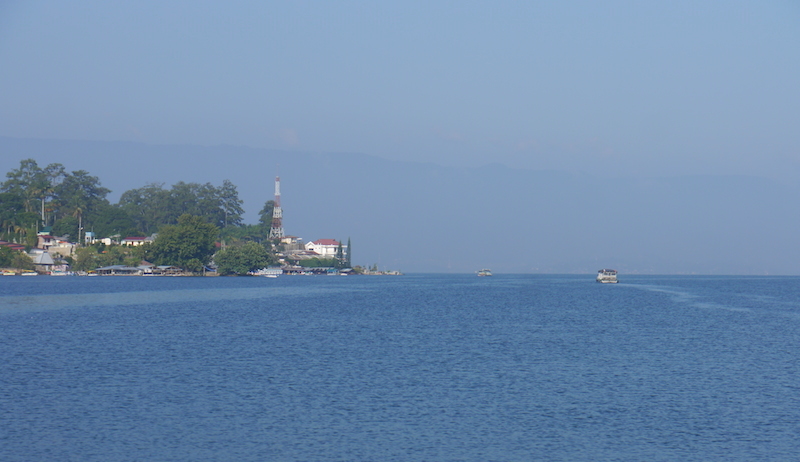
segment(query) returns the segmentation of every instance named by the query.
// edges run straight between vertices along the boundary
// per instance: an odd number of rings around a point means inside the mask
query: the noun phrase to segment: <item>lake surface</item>
[[[0,461],[236,460],[305,461],[755,460],[797,460],[800,449],[800,277],[732,277],[622,276],[618,285],[595,284],[593,276],[507,275],[479,278],[474,275],[410,275],[394,277],[283,276],[279,278],[3,277],[0,285]]]

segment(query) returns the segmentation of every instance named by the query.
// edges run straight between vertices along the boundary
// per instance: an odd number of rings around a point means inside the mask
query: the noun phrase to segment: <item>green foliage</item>
[[[341,242],[339,242],[337,247],[336,254],[335,256],[337,260],[342,261],[344,260],[344,253],[343,246]]]
[[[219,236],[234,247],[250,242],[262,243],[269,256],[273,245],[268,240],[275,201],[267,201],[261,211],[258,225],[244,225],[242,221],[244,210],[235,185],[227,179],[220,185],[178,182],[168,189],[162,184],[153,183],[123,193],[118,204],[113,205],[106,200],[110,190],[102,186],[98,178],[83,170],[69,172],[60,164],[50,164],[42,169],[33,158],[20,161],[19,168],[9,171],[0,186],[0,238],[32,247],[36,244],[36,232],[46,225],[53,225],[53,235],[69,236],[72,241],[81,243],[86,232],[91,231],[99,238],[108,237],[147,236],[159,231],[157,245],[139,247],[134,250],[119,250],[112,246],[104,251],[87,250],[75,255],[73,266],[85,271],[97,267],[132,262],[136,259],[146,259],[158,264],[176,265],[192,270],[198,270],[208,263],[214,249],[214,240]]]
[[[74,241],[78,239],[79,221],[76,217],[68,216],[56,221],[53,226],[52,233],[55,236],[69,236]]]
[[[34,270],[34,265],[33,260],[26,254],[20,251],[16,251],[11,260],[11,267],[20,270]]]
[[[40,226],[40,215],[34,212],[26,212],[22,198],[12,193],[0,193],[0,227],[1,225],[0,234],[3,240],[19,243],[24,245],[28,243],[26,238],[30,235],[35,235]]]
[[[202,217],[206,222],[221,228],[241,225],[243,211],[236,187],[227,179],[220,188],[209,183],[205,184],[178,182],[168,190],[161,184],[149,184],[142,188],[130,190],[123,193],[118,204],[134,222],[136,228],[148,235],[154,233],[162,226],[176,224],[180,215],[187,214]]]
[[[264,230],[262,224],[254,225],[232,226],[220,230],[220,238],[226,242],[231,243],[251,241],[258,242],[267,242],[269,229]]]
[[[218,273],[222,275],[235,274],[242,275],[269,266],[274,260],[264,245],[250,241],[241,245],[229,246],[218,251],[214,257]]]
[[[116,265],[137,266],[143,261],[144,246],[133,247],[116,245],[109,246],[99,245],[94,245],[86,247],[77,248],[71,264],[71,268],[76,271],[89,271],[101,267]]]
[[[202,217],[185,214],[178,219],[177,225],[167,225],[160,230],[154,242],[146,253],[147,259],[157,265],[172,265],[196,272],[202,270],[203,265],[208,264],[215,250],[215,241],[219,231],[217,227],[204,221]]]
[[[18,221],[18,215],[24,211],[24,205],[21,197],[11,193],[0,193],[0,226],[2,226],[2,234],[7,241],[14,232],[14,227],[19,224]]]
[[[119,235],[123,237],[134,236],[145,236],[146,234],[141,230],[137,229],[134,221],[124,210],[119,207],[108,204],[100,205],[89,222],[84,221],[84,231],[90,231],[94,232],[96,236],[105,237],[115,235]]]
[[[329,267],[338,267],[338,260],[334,258],[330,259],[323,259],[316,257],[308,259],[300,260],[297,262],[299,266],[308,268]]]
[[[0,185],[1,190],[16,197],[22,204],[25,212],[37,214],[43,225],[49,225],[60,219],[69,216],[81,217],[92,214],[96,208],[107,202],[106,196],[110,191],[100,185],[99,179],[82,170],[67,173],[62,164],[50,164],[42,170],[34,159],[27,159],[20,162],[20,168],[6,173],[7,180]]]
[[[267,236],[268,236],[272,221],[273,217],[273,212],[275,204],[274,200],[268,200],[264,205],[259,213],[259,223],[266,228]]]
[[[96,247],[85,247],[76,249],[71,269],[77,271],[89,271],[101,266],[98,264],[99,258],[99,254]]]
[[[37,162],[33,159],[26,159],[21,161],[18,169],[10,171],[6,174],[7,180],[0,185],[2,191],[10,193],[18,197],[22,200],[26,212],[34,212],[40,209],[39,205],[47,196],[50,188],[48,177],[44,170],[39,167]],[[55,168],[56,164],[50,164]]]
[[[242,226],[242,217],[244,210],[242,207],[243,201],[238,196],[238,192],[236,186],[230,181],[226,179],[223,184],[217,191],[220,199],[221,207],[224,213],[224,218],[222,228],[224,229],[230,226]]]
[[[133,222],[135,227],[147,234],[151,234],[157,231],[159,226],[166,224],[174,224],[177,220],[177,216],[171,219],[169,191],[163,189],[163,184],[157,184],[153,183],[140,188],[127,191],[122,194],[118,204],[119,206]]]
[[[124,246],[113,245],[105,247],[105,250],[98,254],[95,260],[97,267],[102,267],[116,265],[121,265],[125,264],[125,260],[129,253],[129,248]]]
[[[53,211],[55,219],[62,219],[70,216],[76,218],[80,223],[93,221],[99,210],[108,204],[106,197],[110,190],[101,186],[98,177],[92,176],[85,170],[79,170],[64,175],[63,180],[60,184],[53,186],[54,199],[53,204]]]
[[[4,246],[0,246],[0,267],[11,267],[14,255],[16,251],[8,247]]]

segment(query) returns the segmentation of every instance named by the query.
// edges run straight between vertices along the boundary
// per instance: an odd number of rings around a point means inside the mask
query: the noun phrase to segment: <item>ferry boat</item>
[[[617,271],[612,269],[602,269],[598,271],[596,281],[600,283],[618,283],[617,276]]]
[[[487,269],[482,269],[477,273],[479,277],[492,276],[492,274],[491,270]]]

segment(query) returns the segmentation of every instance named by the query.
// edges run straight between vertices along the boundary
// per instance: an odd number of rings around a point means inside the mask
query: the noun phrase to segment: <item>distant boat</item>
[[[282,268],[262,268],[262,269],[250,272],[249,274],[256,276],[261,276],[269,278],[276,278],[283,273]]]
[[[482,269],[476,274],[481,277],[488,276],[492,276],[492,274],[491,270],[487,269]]]
[[[617,276],[617,271],[612,269],[602,269],[598,271],[596,279],[597,282],[602,283],[618,283]]]

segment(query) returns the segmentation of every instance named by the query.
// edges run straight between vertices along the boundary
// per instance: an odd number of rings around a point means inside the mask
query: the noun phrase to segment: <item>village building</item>
[[[153,242],[155,240],[151,237],[127,237],[122,239],[120,243],[121,245],[130,246],[139,246],[144,244]]]
[[[53,270],[56,263],[48,252],[42,249],[34,248],[28,254],[33,261],[34,267],[37,272],[49,272]]]
[[[335,258],[340,245],[340,243],[333,239],[319,239],[319,240],[305,244],[306,250],[315,252],[320,255],[321,258]],[[346,252],[345,248],[342,252]]]

